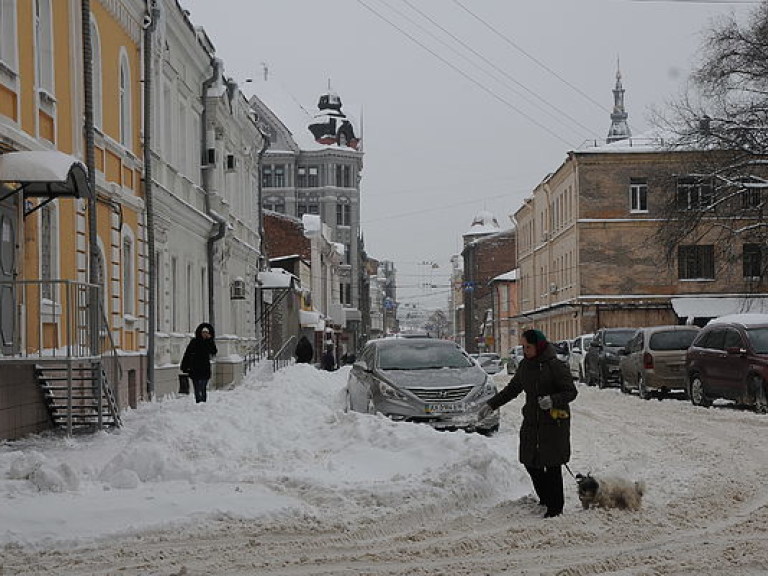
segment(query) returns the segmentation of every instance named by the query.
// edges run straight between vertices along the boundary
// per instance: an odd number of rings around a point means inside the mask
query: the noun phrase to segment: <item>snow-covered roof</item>
[[[342,149],[354,152],[352,148],[342,148],[338,146],[321,144],[317,142],[308,127],[312,123],[316,121],[315,115],[320,113],[315,103],[309,103],[296,97],[273,75],[269,75],[266,81],[263,76],[253,79],[250,83],[253,89],[254,96],[273,112],[290,132],[293,138],[300,149],[305,151],[322,150],[330,148],[337,150]],[[345,112],[348,120],[355,126],[357,125],[353,118]],[[319,93],[311,96],[315,101]]]
[[[589,143],[575,151],[580,154],[603,153],[634,153],[667,152],[670,150],[670,144],[677,139],[675,135],[654,130],[642,134],[635,137],[631,137],[605,144],[593,145]]]
[[[723,297],[707,296],[697,297],[678,297],[670,299],[673,309],[678,316],[682,318],[694,317],[707,318],[714,318],[728,315],[749,313],[768,314],[768,297],[752,296],[741,297],[737,296]]]
[[[488,211],[484,210],[478,213],[474,218],[469,230],[462,235],[465,236],[472,236],[482,234],[488,234],[498,232],[500,229],[499,223],[494,214]]]
[[[258,274],[258,280],[262,289],[271,289],[290,288],[293,281],[297,280],[296,276],[282,269],[279,268],[267,271],[260,271]]]
[[[493,278],[492,281],[514,281],[518,280],[519,274],[519,269],[515,269],[499,275]]]

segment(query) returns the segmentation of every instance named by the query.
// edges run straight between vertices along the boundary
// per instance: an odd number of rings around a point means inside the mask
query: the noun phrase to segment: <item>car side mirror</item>
[[[365,372],[369,372],[371,371],[368,367],[367,363],[362,360],[358,360],[353,364],[353,368],[364,371]]]

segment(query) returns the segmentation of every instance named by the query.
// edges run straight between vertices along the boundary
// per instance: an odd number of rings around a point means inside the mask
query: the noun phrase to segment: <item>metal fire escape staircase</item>
[[[71,360],[61,362],[36,365],[35,372],[37,380],[43,392],[47,409],[55,428],[66,429],[68,433],[93,430],[107,427],[116,428],[122,425],[116,400],[100,360],[96,359],[74,365]]]

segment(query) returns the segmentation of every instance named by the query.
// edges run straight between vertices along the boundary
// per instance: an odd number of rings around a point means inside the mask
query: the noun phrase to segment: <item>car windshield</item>
[[[698,331],[694,330],[676,330],[665,332],[657,332],[651,335],[649,342],[649,349],[654,350],[663,351],[682,350],[689,348]]]
[[[763,327],[759,328],[753,328],[747,329],[747,333],[754,349],[757,354],[768,354],[768,327]]]
[[[612,347],[621,347],[625,346],[635,333],[635,330],[628,330],[624,331],[606,332],[605,335],[605,345]]]
[[[464,368],[472,366],[472,361],[458,347],[450,345],[435,345],[431,343],[420,342],[417,344],[413,341],[405,346],[394,346],[382,347],[379,356],[379,367],[384,370],[411,370],[449,368]]]

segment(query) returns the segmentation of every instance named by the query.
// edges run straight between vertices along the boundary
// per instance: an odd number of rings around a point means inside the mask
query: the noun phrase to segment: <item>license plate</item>
[[[465,411],[465,404],[460,402],[458,403],[430,403],[425,406],[425,413],[432,414],[436,413],[449,414],[461,413]]]

